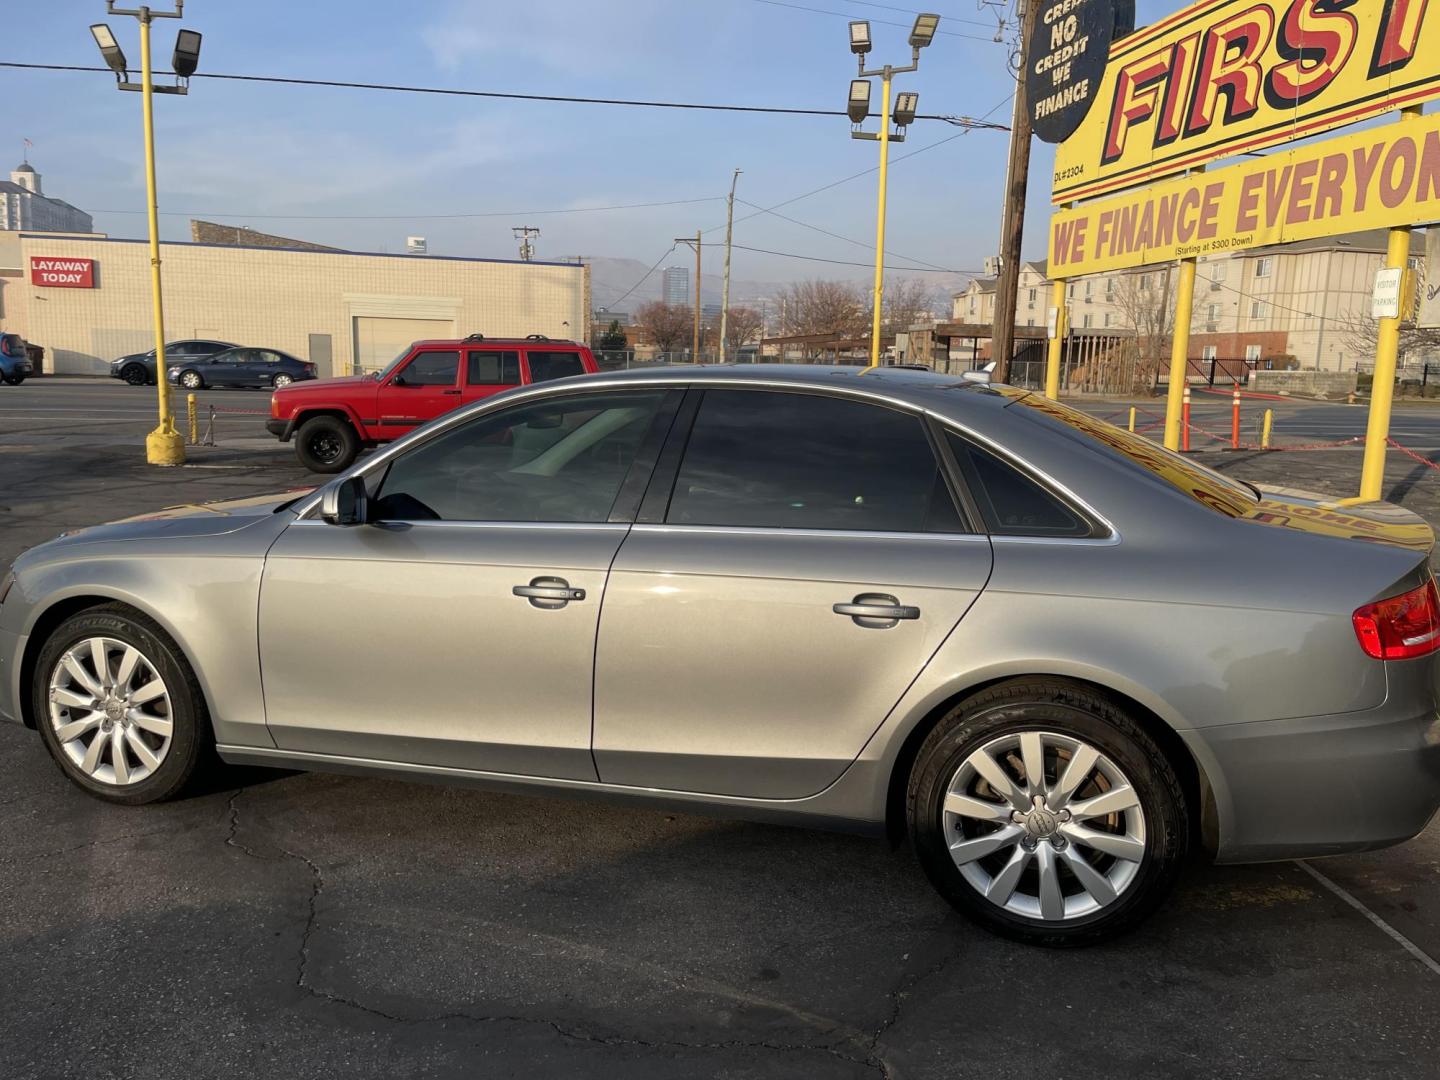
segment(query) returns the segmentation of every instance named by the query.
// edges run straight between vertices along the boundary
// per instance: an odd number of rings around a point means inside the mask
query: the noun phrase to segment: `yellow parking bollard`
[[[189,430],[189,444],[194,445],[198,444],[199,439],[197,405],[195,393],[188,393],[187,398],[188,426]]]
[[[1269,449],[1272,429],[1273,413],[1271,409],[1265,409],[1263,416],[1263,423],[1261,441],[1261,449]]]
[[[1137,413],[1136,407],[1132,406],[1129,410],[1129,418],[1128,429],[1132,434],[1135,430]]]

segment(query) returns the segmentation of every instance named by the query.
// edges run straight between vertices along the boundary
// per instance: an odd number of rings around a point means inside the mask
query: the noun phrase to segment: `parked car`
[[[1427,561],[1435,536],[1418,516],[1381,502],[1348,507],[1287,489],[1253,488],[1031,392],[916,371],[758,365],[621,372],[531,387],[461,409],[381,451],[319,491],[167,511],[72,533],[23,553],[0,589],[0,714],[33,727],[70,781],[99,798],[134,805],[172,797],[187,784],[211,739],[226,762],[466,782],[506,790],[609,795],[732,815],[908,836],[930,880],[954,906],[997,933],[1052,946],[1097,941],[1135,924],[1165,898],[1189,850],[1202,844],[1224,863],[1316,856],[1390,845],[1420,832],[1438,808],[1440,600]]]
[[[168,366],[167,379],[189,390],[211,387],[271,387],[280,390],[296,382],[316,379],[316,365],[279,350],[243,347],[238,347],[203,357]]]
[[[110,362],[110,375],[132,385],[153,385],[156,380],[156,351],[152,349],[147,352],[126,355]],[[204,339],[187,339],[165,344],[167,368],[208,357],[220,352],[238,347],[233,343]]]
[[[33,374],[35,369],[31,359],[31,352],[25,341],[16,333],[0,333],[0,380],[9,385],[19,385],[28,377]]]
[[[599,370],[591,350],[583,344],[532,335],[523,339],[486,338],[478,333],[461,340],[421,340],[410,345],[384,370],[368,374],[323,380],[274,393],[266,428],[283,442],[293,439],[299,461],[315,473],[336,473],[348,467],[364,447],[389,442],[440,415],[508,389]]]

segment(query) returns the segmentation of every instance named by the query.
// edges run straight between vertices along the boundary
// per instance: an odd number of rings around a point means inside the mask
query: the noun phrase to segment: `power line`
[[[747,246],[733,243],[735,249],[807,261],[839,265],[873,268],[874,262],[860,262],[819,257]],[[906,266],[887,266],[886,269],[915,273],[921,272],[938,273],[974,274],[979,272],[972,270],[953,270],[945,268],[930,269]],[[725,246],[718,242],[710,242],[702,246],[721,247]]]
[[[823,228],[759,206],[746,200],[737,198],[738,201],[763,213],[836,239],[862,247],[872,251],[875,249],[873,244],[839,234]],[[947,268],[902,254],[886,250],[885,255],[903,259],[938,271],[943,271]]]
[[[874,2],[874,0],[843,0],[841,1],[858,6],[887,10],[908,14],[916,15],[924,13],[919,9],[908,8],[882,3]],[[990,23],[978,20],[968,19],[950,14],[940,13],[943,21],[977,26],[990,27]],[[997,18],[997,22],[1002,21]]]
[[[273,76],[217,73],[197,73],[190,78],[313,87],[374,90],[379,91],[556,103],[571,103],[702,111],[815,116],[848,116],[844,110],[770,106],[757,106],[533,94],[448,88]],[[45,64],[0,61],[0,68],[73,72],[109,72],[108,68],[94,66]],[[1009,130],[1004,125],[992,124],[941,114],[917,115],[916,119],[935,120],[997,130]],[[162,76],[170,73],[156,72]]]
[[[779,0],[753,0],[755,2],[777,7],[817,14],[836,16],[850,20],[854,19],[852,13],[842,12],[811,7]],[[993,37],[985,37],[937,28],[936,33],[949,36],[993,44]],[[870,22],[899,27],[907,30],[911,29],[910,25],[889,20],[871,18]]]
[[[676,248],[676,244],[672,243],[662,256],[652,265],[638,281],[617,298],[609,302],[610,306],[621,303],[637,290],[655,271],[660,265]],[[696,283],[698,293],[700,283]]]
[[[258,219],[310,220],[396,220],[473,219],[498,217],[554,215],[615,211],[692,204],[723,200],[724,196],[709,197],[604,206],[532,210],[518,210],[431,214],[271,214],[256,211],[160,211],[161,216],[190,217],[244,217]],[[112,214],[145,214],[145,210],[102,210],[91,213]]]

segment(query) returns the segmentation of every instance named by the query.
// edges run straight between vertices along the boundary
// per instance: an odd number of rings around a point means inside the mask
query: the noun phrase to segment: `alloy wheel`
[[[144,780],[155,773],[170,750],[174,731],[169,691],[155,664],[134,646],[111,637],[86,637],[69,648],[55,666],[48,685],[49,717],[59,748],[80,771],[97,782],[124,787]]]
[[[330,432],[321,432],[310,439],[309,448],[314,457],[321,462],[328,464],[338,459],[343,451],[343,445],[340,437]]]
[[[273,386],[278,389],[289,386],[293,381],[291,376],[284,374],[279,374],[274,377],[273,382]]]
[[[137,366],[133,366],[126,369],[124,376],[124,380],[128,385],[135,386],[140,386],[145,384],[148,380],[147,374],[144,369]]]
[[[1075,737],[1057,732],[1032,730],[1001,735],[969,753],[953,774],[942,805],[942,822],[950,855],[965,881],[983,897],[1010,914],[1057,924],[1083,918],[1114,905],[1135,881],[1146,853],[1146,817],[1138,795],[1118,764],[1095,747]]]

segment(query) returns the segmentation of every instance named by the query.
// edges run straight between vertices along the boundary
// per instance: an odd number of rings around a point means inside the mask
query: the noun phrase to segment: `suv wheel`
[[[34,673],[32,707],[45,746],[67,777],[87,792],[112,802],[136,805],[168,799],[178,793],[195,773],[209,735],[208,714],[195,676],[176,646],[154,622],[119,604],[81,612],[60,625],[43,645]]]
[[[301,425],[296,435],[296,452],[301,463],[309,470],[320,473],[338,473],[348,467],[359,454],[360,440],[354,428],[344,419],[328,415],[311,417]]]
[[[182,373],[179,378],[179,382],[185,387],[190,390],[195,390],[203,388],[203,380],[199,373],[192,370],[187,370]]]
[[[937,724],[922,746],[911,775],[907,801],[911,835],[926,875],[952,905],[994,933],[1038,945],[1067,946],[1090,944],[1115,936],[1139,923],[1165,898],[1178,876],[1190,833],[1186,801],[1178,776],[1160,748],[1142,727],[1099,694],[1063,680],[1004,683],[967,699]]]
[[[149,374],[141,364],[131,364],[125,368],[122,374],[124,382],[132,386],[143,386],[149,382]]]

